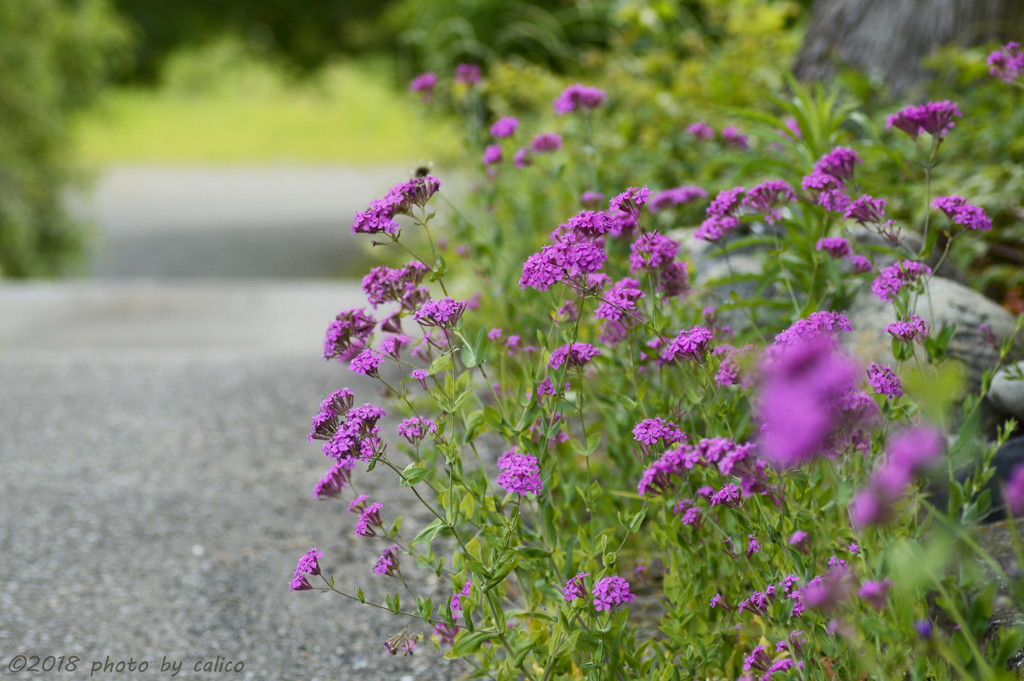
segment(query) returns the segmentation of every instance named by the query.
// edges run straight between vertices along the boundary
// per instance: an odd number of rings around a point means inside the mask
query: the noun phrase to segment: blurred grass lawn
[[[227,41],[176,55],[167,64],[160,88],[122,88],[110,90],[100,103],[77,119],[74,132],[80,161],[93,167],[118,163],[219,164],[293,162],[372,164],[447,160],[457,145],[454,128],[434,117],[427,117],[414,96],[393,90],[386,62],[349,62],[331,65],[314,77],[300,80],[289,76],[281,67],[251,58],[239,43]]]

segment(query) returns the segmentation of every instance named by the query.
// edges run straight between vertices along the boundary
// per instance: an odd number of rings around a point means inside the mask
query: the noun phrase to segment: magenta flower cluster
[[[669,363],[679,359],[700,362],[705,359],[709,345],[713,338],[712,330],[702,326],[696,326],[690,329],[681,330],[672,340],[667,343],[660,357],[662,362]]]
[[[383,232],[394,235],[398,233],[399,225],[394,219],[399,214],[411,214],[412,206],[424,207],[426,203],[440,188],[441,182],[438,178],[429,175],[424,177],[416,177],[392,187],[384,198],[372,201],[368,209],[356,214],[352,226],[352,234],[362,233],[373,234]]]
[[[517,494],[540,494],[543,484],[539,474],[540,472],[538,461],[533,455],[520,453],[513,449],[506,452],[498,459],[497,466],[502,471],[497,479],[497,484],[508,491]]]
[[[567,88],[554,100],[553,107],[557,115],[562,115],[576,111],[590,111],[603,105],[607,99],[606,94],[602,89],[588,87],[578,83]]]
[[[293,580],[291,582],[291,591],[297,591],[310,590],[313,588],[305,577],[312,575],[321,575],[321,570],[318,564],[318,558],[322,557],[322,552],[313,547],[308,551],[298,560],[295,571]]]
[[[904,488],[913,482],[915,477],[922,474],[942,458],[946,446],[941,433],[931,428],[922,426],[907,430],[893,437],[887,448],[887,456],[882,466],[873,473],[865,489],[857,493],[849,508],[850,519],[856,527],[885,522],[891,517],[893,505],[903,496]]]
[[[895,127],[914,138],[923,133],[927,133],[934,137],[941,138],[948,134],[955,126],[953,119],[963,116],[955,103],[948,101],[937,101],[918,106],[910,106],[887,117],[886,130]]]
[[[779,209],[783,204],[796,202],[796,196],[789,184],[782,180],[768,180],[754,187],[748,191],[743,199],[742,205],[754,211],[763,215],[769,224],[773,224],[781,218]]]
[[[453,328],[467,308],[467,303],[463,301],[456,301],[449,297],[439,300],[430,300],[423,304],[413,315],[413,319],[423,326],[428,327],[434,326],[449,329]]]
[[[407,439],[411,444],[416,445],[424,438],[437,432],[437,424],[432,420],[419,416],[415,416],[411,418],[403,420],[397,427],[397,434]]]
[[[1020,44],[1016,42],[1009,42],[1000,50],[993,51],[988,57],[987,61],[990,75],[998,78],[1004,82],[1009,83],[1019,78],[1024,70],[1024,55],[1021,51]]]
[[[702,188],[697,186],[689,185],[663,190],[652,197],[648,205],[649,210],[656,213],[666,209],[700,199],[707,199],[707,192]]]
[[[550,368],[557,369],[566,364],[571,367],[581,367],[587,363],[596,356],[602,353],[591,344],[578,342],[565,345],[553,351],[548,364]]]
[[[936,197],[932,204],[932,209],[943,211],[952,223],[968,229],[982,231],[988,231],[992,229],[992,221],[982,208],[969,203],[962,197],[955,195]]]
[[[868,382],[874,389],[876,393],[882,394],[891,399],[896,399],[902,396],[903,392],[902,382],[895,374],[891,367],[872,362],[867,368]]]
[[[617,576],[608,576],[597,581],[592,589],[593,603],[597,611],[608,611],[618,605],[634,601],[636,596],[631,594],[629,584],[624,578]]]
[[[878,277],[873,281],[871,286],[874,296],[880,300],[888,302],[895,298],[902,288],[915,281],[923,275],[931,275],[931,269],[926,265],[913,261],[905,260],[901,263],[897,262],[881,270]]]

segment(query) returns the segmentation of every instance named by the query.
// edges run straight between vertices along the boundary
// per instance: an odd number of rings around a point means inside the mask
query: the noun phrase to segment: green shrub
[[[55,276],[71,269],[82,251],[83,228],[71,221],[63,209],[64,192],[74,177],[68,117],[92,100],[114,66],[124,63],[125,51],[130,43],[130,34],[105,0],[83,0],[75,3],[61,0],[35,0],[31,2],[7,2],[0,4],[0,277]]]

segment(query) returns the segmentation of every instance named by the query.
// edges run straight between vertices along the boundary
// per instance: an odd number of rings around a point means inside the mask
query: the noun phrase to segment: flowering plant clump
[[[850,109],[795,86],[793,99],[776,101],[777,114],[757,114],[765,128],[712,127],[680,118],[665,146],[734,169],[710,183],[685,162],[673,174],[636,172],[625,160],[623,129],[607,130],[621,92],[573,84],[527,106],[510,97],[488,109],[516,114],[497,118],[478,108],[466,155],[479,182],[457,211],[438,207],[439,182],[429,176],[401,184],[357,216],[353,229],[413,259],[402,267],[374,267],[362,282],[368,306],[394,309],[380,322],[361,307],[344,311],[328,324],[323,355],[379,383],[392,419],[345,389],[329,395],[314,418],[312,434],[332,461],[314,496],[347,501],[354,521],[347,541],[381,541],[362,578],[392,585],[382,603],[339,589],[330,575],[339,565],[334,548],[306,553],[297,565],[291,589],[333,591],[394,613],[397,625],[380,640],[387,653],[413,655],[426,637],[470,677],[500,681],[724,679],[998,679],[1022,645],[1024,633],[989,619],[994,609],[1024,596],[1017,572],[981,550],[976,525],[995,507],[1014,515],[1024,512],[1024,467],[993,494],[990,461],[1012,425],[984,431],[980,396],[950,391],[952,326],[938,326],[930,289],[954,242],[976,239],[993,224],[969,194],[933,196],[931,181],[946,140],[959,135],[960,106],[941,100],[895,112],[871,144],[920,154],[919,171],[904,180],[922,184],[922,239],[911,249],[885,191],[876,191],[865,146],[848,137]],[[430,518],[412,528],[394,504],[355,493],[365,475],[411,490]],[[489,86],[482,71],[461,68],[451,77],[467,97],[482,96]],[[1017,67],[1009,47],[991,66],[998,77]],[[425,571],[441,580],[443,600],[423,587]],[[1010,337],[991,342],[1003,363],[1014,344]],[[885,309],[886,320],[855,313],[868,304]],[[615,137],[618,153],[601,155],[603,135]],[[512,137],[523,141],[512,164],[504,158]],[[440,237],[458,242],[452,263]],[[452,87],[439,79],[419,93]]]

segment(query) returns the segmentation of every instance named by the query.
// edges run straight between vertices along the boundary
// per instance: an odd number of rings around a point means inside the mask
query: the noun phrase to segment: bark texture
[[[921,66],[921,60],[938,47],[951,43],[970,46],[992,41],[1020,40],[1024,31],[1024,0],[816,0],[807,34],[794,66],[795,75],[802,80],[824,80],[834,75],[840,66],[853,67],[870,75],[881,77],[895,94],[903,94],[929,77],[928,71]]]

